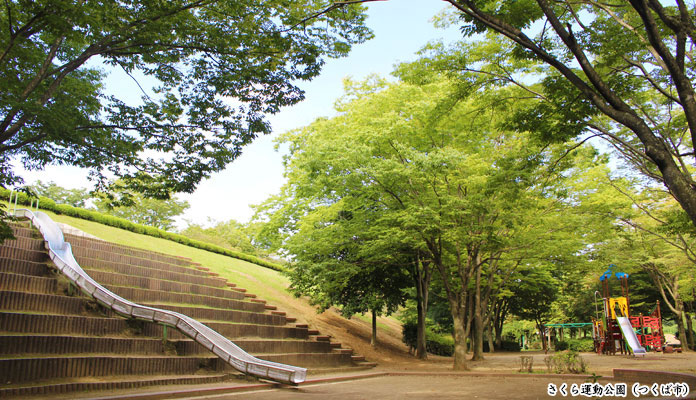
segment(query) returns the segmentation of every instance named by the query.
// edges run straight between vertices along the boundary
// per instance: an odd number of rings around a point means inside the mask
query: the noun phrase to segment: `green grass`
[[[222,277],[242,288],[246,288],[248,293],[253,293],[275,304],[285,301],[286,292],[289,282],[285,276],[278,272],[249,262],[191,247],[168,240],[140,234],[90,221],[63,215],[59,215],[42,209],[56,222],[65,223],[92,235],[109,242],[157,252],[186,257],[208,268]]]

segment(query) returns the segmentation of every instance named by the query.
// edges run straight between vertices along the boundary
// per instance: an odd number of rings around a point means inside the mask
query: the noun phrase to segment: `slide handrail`
[[[59,226],[46,214],[40,211],[32,211],[25,209],[14,209],[14,216],[28,218],[43,236],[51,259],[60,271],[72,282],[84,292],[106,307],[123,316],[172,326],[205,347],[237,370],[250,375],[283,383],[298,384],[306,379],[307,369],[259,359],[250,355],[221,334],[192,318],[176,312],[140,305],[125,299],[111,292],[95,281],[80,267],[73,255],[70,243],[66,242]]]

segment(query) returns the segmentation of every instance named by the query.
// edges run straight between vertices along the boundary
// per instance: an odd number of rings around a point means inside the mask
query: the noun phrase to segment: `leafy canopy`
[[[265,116],[304,99],[297,82],[317,77],[326,57],[346,56],[352,45],[371,38],[371,33],[365,26],[364,8],[359,5],[345,5],[325,13],[314,13],[325,6],[321,1],[195,0],[156,1],[152,0],[107,2],[63,0],[7,0],[0,10],[0,186],[20,184],[22,179],[13,168],[12,160],[19,160],[26,169],[41,169],[53,164],[67,164],[86,168],[100,186],[107,186],[107,179],[120,178],[131,188],[153,197],[166,198],[170,192],[191,192],[200,180],[222,169],[239,155],[244,145],[271,130]],[[103,82],[111,69],[120,69],[133,78],[156,83],[152,89],[145,85],[140,103],[128,103],[104,91]]]

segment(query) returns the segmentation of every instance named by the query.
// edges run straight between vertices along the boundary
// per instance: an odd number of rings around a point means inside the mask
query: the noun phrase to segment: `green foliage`
[[[6,206],[4,203],[0,203],[0,244],[7,240],[15,239],[13,232],[10,226],[6,222],[10,217],[5,210]]]
[[[692,184],[696,128],[696,101],[694,79],[696,72],[693,50],[696,40],[693,27],[696,5],[692,3],[625,2],[620,5],[595,2],[575,2],[564,0],[553,3],[529,0],[446,0],[457,8],[462,24],[461,31],[472,40],[449,49],[430,47],[426,59],[420,62],[434,64],[459,81],[466,91],[484,93],[495,88],[525,87],[529,99],[511,112],[507,127],[526,131],[546,142],[556,142],[581,137],[598,136],[609,142],[619,156],[637,173],[659,185],[664,184],[686,213],[692,225],[696,225],[696,189]],[[672,222],[679,225],[685,221],[677,216]]]
[[[579,374],[587,372],[587,365],[582,357],[577,352],[570,350],[562,352],[553,355],[545,357],[544,362],[545,362],[549,373],[563,374],[567,373],[574,374]]]
[[[502,333],[503,337],[508,338],[520,339],[523,334],[527,336],[536,329],[536,324],[532,321],[516,319],[510,319],[504,324]]]
[[[50,198],[59,204],[65,204],[80,208],[86,208],[87,202],[91,197],[88,191],[84,189],[66,189],[58,185],[53,181],[45,183],[38,179],[34,184],[29,186],[29,189],[37,195],[37,196]]]
[[[185,245],[224,255],[257,264],[278,271],[285,271],[285,267],[281,265],[266,261],[253,256],[226,249],[216,245],[191,239],[185,236],[165,231],[154,227],[141,225],[132,222],[124,219],[104,214],[94,211],[82,209],[62,204],[57,204],[52,200],[48,198],[39,198],[40,202],[40,208],[59,214],[87,220],[137,233],[169,240]],[[30,196],[20,192],[18,204],[29,205],[31,201]],[[10,194],[9,190],[0,188],[0,199],[8,199]]]
[[[556,343],[555,348],[556,351],[562,351],[569,350],[575,352],[590,352],[594,351],[594,343],[592,338],[582,338],[578,339],[569,339],[565,341],[560,341]]]
[[[540,265],[535,265],[521,272],[514,288],[512,289],[515,295],[511,302],[511,312],[515,315],[523,319],[529,319],[536,322],[539,329],[549,317],[552,310],[552,303],[557,299],[559,282],[553,275],[551,269]]]
[[[454,352],[454,340],[451,334],[443,334],[432,331],[430,328],[426,328],[426,351],[432,354],[444,356],[452,356]],[[402,337],[402,341],[411,348],[416,348],[417,334],[417,324],[414,320],[403,324]]]
[[[288,180],[281,193],[260,207],[258,218],[266,223],[267,242],[286,250],[295,263],[292,277],[294,289],[326,307],[333,302],[335,292],[360,274],[368,277],[377,271],[374,267],[391,268],[412,264],[413,254],[420,254],[436,268],[438,292],[448,308],[458,346],[464,346],[469,315],[479,315],[485,320],[492,297],[509,295],[508,285],[519,280],[529,296],[515,296],[529,301],[540,296],[536,309],[549,314],[559,286],[551,273],[533,272],[561,269],[598,236],[588,217],[574,210],[586,210],[584,202],[593,188],[586,171],[604,169],[606,160],[589,147],[577,145],[572,150],[564,145],[544,146],[526,132],[504,129],[507,116],[524,105],[523,92],[510,88],[470,94],[455,80],[437,73],[428,65],[402,65],[398,73],[404,82],[387,83],[374,77],[359,83],[347,81],[346,97],[337,103],[337,117],[318,120],[306,127],[283,135],[279,141],[289,144],[290,154],[285,161]],[[469,304],[473,291],[481,289],[484,299],[475,306]],[[605,219],[593,217],[592,223],[608,223]],[[528,275],[515,275],[524,268]]]
[[[265,116],[302,100],[305,95],[296,83],[317,77],[327,57],[346,56],[353,44],[363,42],[373,35],[365,26],[365,8],[359,4],[343,4],[323,13],[326,2],[290,0],[188,1],[183,0],[126,2],[28,1],[8,0],[0,10],[0,106],[0,186],[19,184],[23,179],[15,173],[10,160],[20,161],[26,169],[41,169],[54,164],[67,164],[89,169],[90,176],[105,186],[109,176],[123,177],[128,187],[152,197],[166,198],[169,193],[191,192],[202,179],[224,168],[258,135],[271,132]],[[129,102],[104,92],[103,83],[109,70],[121,69],[142,88],[140,101]]]
[[[101,194],[97,194],[95,205],[100,212],[131,221],[137,224],[152,226],[164,230],[170,230],[174,228],[174,217],[181,215],[189,206],[188,202],[179,200],[175,198],[163,199],[148,198],[137,192],[127,189],[122,181],[117,181],[110,185],[111,189],[107,196]]]
[[[210,243],[225,247],[248,254],[258,255],[258,251],[252,243],[252,232],[249,231],[248,227],[234,220],[228,220],[230,221],[218,223],[211,227],[205,228],[196,224],[190,224],[180,233],[193,239]]]

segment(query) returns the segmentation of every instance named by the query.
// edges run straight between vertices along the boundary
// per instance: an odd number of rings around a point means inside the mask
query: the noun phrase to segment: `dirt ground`
[[[296,388],[286,388],[204,396],[194,399],[272,399],[286,400],[338,398],[342,400],[385,399],[389,400],[406,399],[435,399],[439,400],[460,399],[506,400],[511,399],[527,400],[563,398],[560,394],[556,396],[550,396],[547,389],[549,384],[560,386],[564,383],[570,384],[574,383],[581,384],[580,380],[534,377],[506,377],[486,378],[466,376],[445,376],[389,376],[303,386]],[[626,399],[636,399],[629,393]]]
[[[452,358],[430,355],[428,360],[422,361],[409,354],[408,349],[401,340],[401,326],[392,318],[378,318],[378,347],[370,346],[371,327],[367,322],[354,317],[349,320],[344,319],[334,311],[330,310],[320,314],[302,313],[307,319],[310,325],[331,336],[333,341],[341,342],[343,346],[354,349],[355,353],[365,356],[367,360],[379,363],[376,371],[452,371]],[[696,374],[696,353],[677,353],[665,354],[652,352],[640,358],[627,355],[601,356],[594,353],[581,353],[588,366],[588,374],[611,375],[614,368],[637,369],[680,372]],[[520,367],[520,356],[533,356],[533,372],[546,374],[545,353],[540,352],[486,353],[483,361],[469,362],[469,369],[473,372],[493,372],[510,373],[517,372]]]

